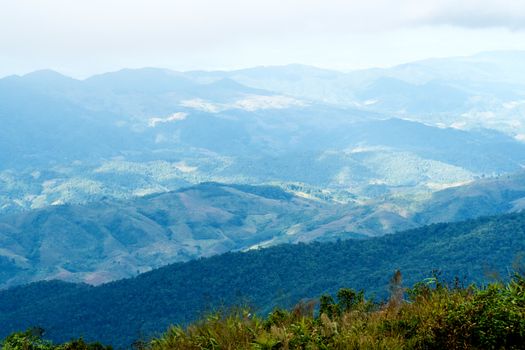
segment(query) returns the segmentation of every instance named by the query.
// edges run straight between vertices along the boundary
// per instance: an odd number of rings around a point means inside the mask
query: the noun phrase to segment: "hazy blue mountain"
[[[389,76],[396,77],[417,83],[427,82],[433,80],[443,80],[465,82],[463,81],[492,82],[510,83],[523,86],[523,78],[525,78],[525,70],[521,64],[522,60],[525,59],[525,51],[495,51],[491,52],[485,52],[470,56],[445,58],[428,59],[412,63],[403,64],[386,70]]]
[[[75,81],[50,72],[41,72],[19,78],[14,77],[1,80],[9,102],[2,106],[0,117],[5,121],[1,141],[5,145],[0,152],[3,161],[0,179],[4,189],[0,195],[0,212],[7,213],[52,204],[85,202],[105,196],[118,198],[176,189],[182,186],[207,181],[256,184],[276,184],[284,187],[299,183],[306,188],[321,188],[333,193],[340,191],[366,197],[401,192],[431,191],[452,184],[469,181],[478,176],[517,171],[524,162],[525,145],[501,133],[484,130],[461,131],[453,128],[439,128],[361,110],[308,102],[245,87],[229,79],[203,84],[192,82],[176,73],[154,69],[113,72],[83,81]],[[187,100],[189,95],[199,97]]]
[[[430,112],[431,114],[444,113],[461,113],[468,105],[470,96],[467,92],[441,81],[434,80],[420,85],[412,84],[399,79],[387,77],[382,77],[357,90],[355,93],[356,98],[365,103],[368,108],[380,111],[392,112],[404,115],[424,115]]]
[[[273,184],[284,188],[299,187],[310,194],[325,191],[322,197],[348,201],[394,195],[412,195],[431,192],[451,185],[471,181],[476,177],[517,171],[525,161],[525,145],[501,133],[480,129],[469,131],[435,127],[358,109],[303,101],[269,92],[246,87],[228,78],[202,82],[183,74],[159,69],[116,71],[79,82],[47,70],[20,77],[11,77],[0,80],[0,94],[7,102],[0,107],[1,129],[0,213],[10,213],[53,204],[90,202],[105,197],[125,199],[144,194],[174,190],[183,186],[209,181],[254,184]],[[296,69],[299,76],[305,69]]]
[[[185,323],[200,318],[202,314],[220,306],[226,307],[244,302],[263,315],[275,306],[290,307],[303,298],[315,298],[324,293],[334,294],[341,287],[363,289],[379,298],[384,298],[388,293],[389,278],[396,269],[402,270],[404,286],[408,286],[432,275],[432,270],[439,269],[444,279],[452,282],[452,277],[458,277],[460,283],[485,282],[489,279],[488,274],[506,277],[525,249],[525,214],[513,214],[450,224],[438,224],[396,234],[367,240],[351,240],[329,243],[286,245],[243,253],[232,253],[168,266],[128,279],[93,287],[56,282],[42,282],[0,291],[0,338],[11,332],[37,325],[47,330],[46,336],[57,341],[64,341],[78,336],[119,346],[129,346],[133,341],[165,330],[171,323]]]
[[[414,123],[371,111],[372,103],[366,110],[306,101],[239,84],[238,77],[245,74],[255,79],[269,78],[296,81],[309,78],[324,79],[329,83],[343,73],[299,66],[257,68],[235,72],[197,72],[181,73],[153,68],[121,71],[99,75],[82,81],[69,78],[51,71],[40,71],[21,77],[9,77],[0,80],[0,118],[3,126],[0,132],[0,213],[9,213],[52,204],[88,202],[102,197],[125,198],[148,193],[170,190],[205,181],[257,184],[270,183],[287,188],[297,185],[308,192],[329,191],[324,195],[347,201],[359,196],[368,197],[425,192],[468,181],[484,174],[489,176],[518,170],[523,163],[523,143],[501,134],[480,129],[464,131]],[[385,96],[384,110],[403,108],[421,99],[454,110],[464,98],[460,88],[452,89],[435,81],[421,82],[430,89],[422,89],[398,77],[387,77],[386,70],[380,70],[384,76],[359,86],[366,99],[373,99],[375,91]],[[506,106],[516,114],[521,109],[519,101]],[[441,95],[436,97],[431,92],[436,83],[440,86]],[[487,119],[496,123],[508,116],[504,113],[501,118],[491,117]],[[457,101],[451,97],[457,90],[461,92]],[[471,120],[483,120],[472,113]],[[455,112],[447,111],[451,118],[456,116]],[[368,77],[372,72],[361,72]]]
[[[111,122],[116,120],[115,115],[90,111],[75,104],[53,93],[43,91],[46,85],[55,83],[59,86],[70,84],[70,79],[63,77],[51,72],[38,72],[27,76],[27,82],[21,78],[8,78],[0,80],[0,94],[2,101],[0,105],[0,118],[2,125],[0,132],[0,157],[2,169],[45,166],[52,162],[59,163],[71,162],[77,159],[98,159],[115,153],[114,149],[123,149],[121,142],[123,135],[122,131]]]
[[[486,52],[475,55],[462,57],[453,57],[429,59],[407,63],[388,68],[376,68],[352,71],[347,73],[301,65],[273,66],[266,66],[229,72],[192,72],[186,73],[192,77],[207,81],[220,77],[229,76],[238,81],[250,86],[262,87],[268,90],[321,100],[334,94],[339,102],[345,101],[344,95],[359,89],[363,86],[379,79],[389,78],[415,85],[420,85],[437,81],[449,82],[452,86],[456,84],[483,83],[487,86],[496,83],[524,87],[525,70],[521,64],[525,56],[525,51],[498,51],[494,52]],[[314,90],[315,83],[320,83],[324,89]],[[345,88],[339,94],[335,94],[335,88]]]
[[[359,70],[347,73],[318,69],[313,67],[293,65],[276,67],[258,67],[251,69],[229,72],[190,72],[188,75],[201,81],[208,81],[222,77],[230,77],[244,84],[314,101],[320,101],[337,105],[356,106],[373,111],[388,113],[434,124],[465,128],[484,127],[493,128],[521,138],[525,135],[525,121],[522,117],[525,97],[525,71],[522,64],[525,54],[522,50],[509,52],[488,52],[466,57],[459,57],[431,59],[404,64],[388,68]]]

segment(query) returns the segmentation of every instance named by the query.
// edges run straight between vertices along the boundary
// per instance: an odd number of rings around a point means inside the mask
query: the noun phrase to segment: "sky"
[[[345,71],[373,67],[387,67],[406,62],[435,57],[465,56],[485,51],[506,50],[525,50],[525,1],[521,0],[345,0],[80,0],[0,0],[0,75],[21,74],[40,69],[52,69],[80,79],[93,74],[125,68],[160,67],[177,70],[212,69],[235,69],[255,66],[300,63]]]

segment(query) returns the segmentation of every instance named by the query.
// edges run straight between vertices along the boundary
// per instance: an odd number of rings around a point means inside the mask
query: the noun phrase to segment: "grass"
[[[364,298],[364,293],[342,288],[337,295],[337,301],[330,295],[323,295],[318,302],[301,302],[291,311],[277,309],[264,318],[252,315],[245,309],[237,309],[227,313],[218,312],[185,328],[173,326],[163,335],[144,345],[148,350],[195,349],[313,349],[518,349],[523,349],[525,345],[525,278],[516,274],[508,284],[493,283],[483,287],[470,286],[462,289],[457,283],[451,285],[440,282],[438,278],[430,278],[407,290],[401,286],[401,275],[397,272],[392,281],[392,295],[389,301],[384,303],[375,303]]]
[[[391,296],[388,301],[380,303],[365,299],[364,293],[348,289],[340,289],[336,296],[324,295],[317,300],[302,301],[291,310],[275,309],[265,317],[254,315],[246,308],[235,308],[227,312],[218,311],[186,327],[172,326],[163,335],[146,342],[136,342],[135,347],[139,350],[163,350],[244,349],[248,350],[307,349],[311,350],[340,349],[525,349],[525,276],[516,273],[508,283],[495,282],[482,287],[473,286],[463,287],[456,281],[450,284],[444,283],[436,276],[425,280],[408,289],[402,287],[402,275],[398,271],[391,279]],[[81,339],[58,345],[44,340],[32,330],[13,334],[4,340],[0,347],[4,350],[110,350],[98,343],[87,344]]]

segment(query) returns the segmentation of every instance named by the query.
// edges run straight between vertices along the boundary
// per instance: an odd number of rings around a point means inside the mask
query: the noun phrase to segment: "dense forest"
[[[446,283],[436,275],[417,283],[410,289],[403,287],[401,271],[396,271],[390,281],[390,296],[388,300],[379,303],[366,299],[364,292],[346,288],[339,289],[335,297],[326,293],[317,300],[300,301],[291,311],[276,307],[267,317],[260,317],[251,313],[249,308],[232,308],[227,311],[217,311],[186,327],[172,326],[162,335],[151,340],[134,342],[133,347],[138,350],[265,349],[273,350],[306,349],[522,349],[525,342],[525,277],[517,271],[508,283],[495,282],[481,288],[473,285],[464,288],[457,279],[452,283]],[[25,349],[30,350],[112,350],[98,342],[88,344],[81,338],[57,345],[43,339],[43,330],[35,328],[11,334],[0,345],[5,350]]]
[[[439,270],[444,281],[453,281],[455,276],[460,286],[474,283],[481,285],[493,279],[507,280],[513,267],[519,264],[520,256],[525,250],[525,214],[509,214],[501,216],[487,217],[458,223],[436,224],[379,238],[322,243],[283,245],[266,249],[232,253],[167,266],[132,278],[94,287],[54,281],[37,283],[0,292],[0,339],[14,332],[37,326],[46,330],[46,337],[58,343],[83,336],[86,341],[97,341],[117,347],[128,346],[137,340],[157,336],[172,324],[186,325],[220,307],[247,305],[258,315],[266,315],[275,307],[290,308],[301,300],[312,298],[347,287],[366,291],[366,298],[380,302],[388,299],[390,277],[397,268],[403,272],[406,285],[412,285]]]

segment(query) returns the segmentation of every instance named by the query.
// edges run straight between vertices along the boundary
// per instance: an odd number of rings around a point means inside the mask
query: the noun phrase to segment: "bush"
[[[59,345],[55,345],[51,342],[43,339],[44,330],[40,328],[33,328],[23,332],[19,332],[9,335],[4,341],[0,343],[0,349],[5,350],[112,350],[112,346],[105,346],[97,342],[95,343],[87,343],[81,338]]]
[[[315,316],[310,311],[311,303],[301,303],[290,312],[276,308],[264,321],[255,316],[248,320],[240,318],[239,313],[225,318],[208,319],[185,329],[177,328],[177,332],[171,331],[149,345],[156,350],[181,349],[381,349],[522,349],[525,342],[525,278],[517,274],[508,284],[493,283],[481,288],[470,286],[461,289],[456,282],[451,286],[439,280],[439,275],[435,275],[407,290],[408,301],[402,298],[405,291],[401,286],[401,275],[397,271],[393,279],[392,296],[387,304],[378,304],[365,300],[364,293],[344,288],[337,293],[337,302],[331,295],[325,294],[319,300],[319,312]],[[234,326],[237,322],[243,327]]]

